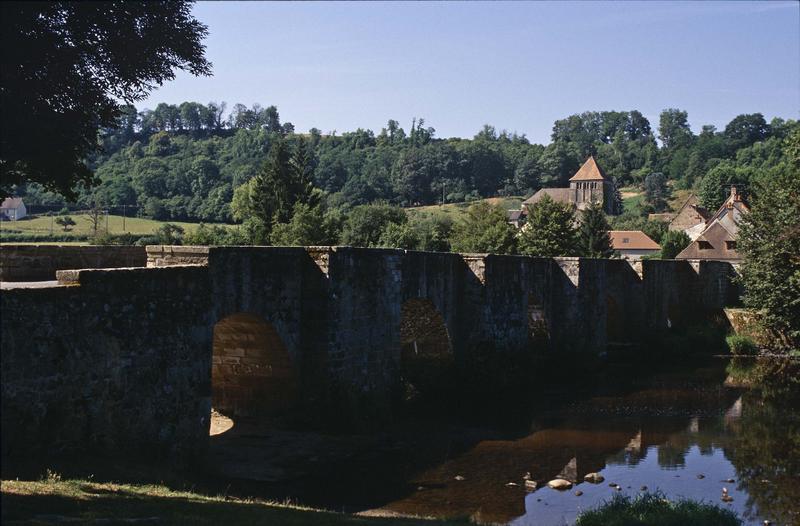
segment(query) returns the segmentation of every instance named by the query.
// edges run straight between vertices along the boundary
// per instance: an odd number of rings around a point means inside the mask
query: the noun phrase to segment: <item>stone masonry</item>
[[[138,450],[194,456],[207,446],[211,405],[234,416],[256,417],[295,408],[312,415],[373,419],[386,412],[400,392],[406,357],[432,358],[457,367],[490,349],[493,360],[508,361],[538,353],[601,357],[612,343],[636,343],[649,334],[681,326],[686,317],[718,312],[737,297],[729,263],[644,260],[635,269],[625,261],[569,258],[542,259],[517,256],[471,255],[341,247],[149,247],[146,268],[66,270],[58,273],[59,284],[43,288],[18,287],[0,291],[2,311],[2,451],[4,456],[93,447],[102,450]],[[419,312],[436,312],[429,324],[417,318]]]

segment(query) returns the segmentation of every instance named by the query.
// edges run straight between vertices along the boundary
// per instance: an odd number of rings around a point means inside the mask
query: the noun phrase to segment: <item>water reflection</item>
[[[643,487],[662,490],[668,497],[702,499],[735,509],[749,524],[761,524],[765,518],[777,524],[800,524],[800,424],[795,410],[767,405],[756,396],[714,386],[710,388],[663,388],[641,391],[622,397],[598,398],[558,410],[559,416],[525,437],[513,440],[485,440],[466,452],[420,472],[409,481],[417,490],[382,507],[399,513],[444,517],[469,517],[482,522],[540,525],[571,524],[582,510],[596,506],[617,491],[633,495]],[[560,476],[576,484],[570,491],[557,491],[546,487],[547,481]],[[602,485],[583,482],[584,475],[597,471],[606,478]],[[535,480],[538,490],[526,489],[525,478]],[[721,500],[724,487],[733,500],[725,504]],[[620,490],[610,487],[609,483],[619,484]]]

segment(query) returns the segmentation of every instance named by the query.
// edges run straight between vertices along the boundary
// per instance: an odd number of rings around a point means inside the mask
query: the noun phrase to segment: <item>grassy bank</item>
[[[125,523],[207,525],[242,525],[265,524],[297,526],[312,525],[342,525],[381,526],[424,524],[457,524],[420,518],[377,517],[343,514],[254,499],[235,499],[223,495],[209,496],[189,491],[175,491],[163,485],[142,485],[93,482],[85,479],[62,480],[56,475],[50,475],[38,481],[3,480],[0,484],[2,491],[2,523],[47,524],[56,523],[85,524],[89,523],[120,524]]]

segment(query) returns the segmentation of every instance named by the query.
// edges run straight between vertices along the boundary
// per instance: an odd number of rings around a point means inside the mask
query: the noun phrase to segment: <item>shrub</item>
[[[730,353],[734,355],[745,355],[752,356],[758,354],[758,347],[749,337],[735,334],[726,337],[726,340]]]
[[[627,496],[618,494],[598,508],[584,512],[576,519],[576,526],[716,526],[741,526],[743,521],[732,511],[724,509],[712,504],[685,499],[670,501],[660,492],[642,494],[633,499]]]
[[[89,243],[93,245],[127,245],[125,246],[137,245],[142,236],[129,233],[113,234],[106,233],[93,238]]]

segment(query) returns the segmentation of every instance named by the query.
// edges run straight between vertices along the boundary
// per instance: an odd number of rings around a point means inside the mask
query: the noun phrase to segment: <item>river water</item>
[[[433,419],[405,424],[389,433],[351,437],[313,437],[300,434],[273,434],[268,438],[228,436],[227,448],[217,445],[219,460],[233,469],[230,452],[237,448],[249,470],[256,463],[264,468],[255,478],[271,482],[293,501],[351,512],[473,519],[477,522],[543,526],[572,524],[580,511],[594,507],[618,493],[634,496],[644,489],[662,491],[670,500],[684,497],[703,500],[736,510],[747,524],[800,525],[800,409],[765,404],[756,393],[725,386],[723,367],[707,368],[628,381],[625,385],[607,384],[587,395],[571,397],[564,394],[537,397],[533,409],[516,418],[514,425],[467,425]],[[558,477],[572,481],[573,487],[565,492],[548,488],[547,481]],[[587,473],[599,473],[605,480],[598,484],[583,481]],[[251,453],[257,448],[269,459],[259,463]],[[288,446],[293,453],[275,458],[267,451],[286,451]],[[250,453],[242,448],[242,440],[249,440]],[[723,503],[722,494],[728,494],[733,500]],[[227,457],[218,452],[227,449]]]

